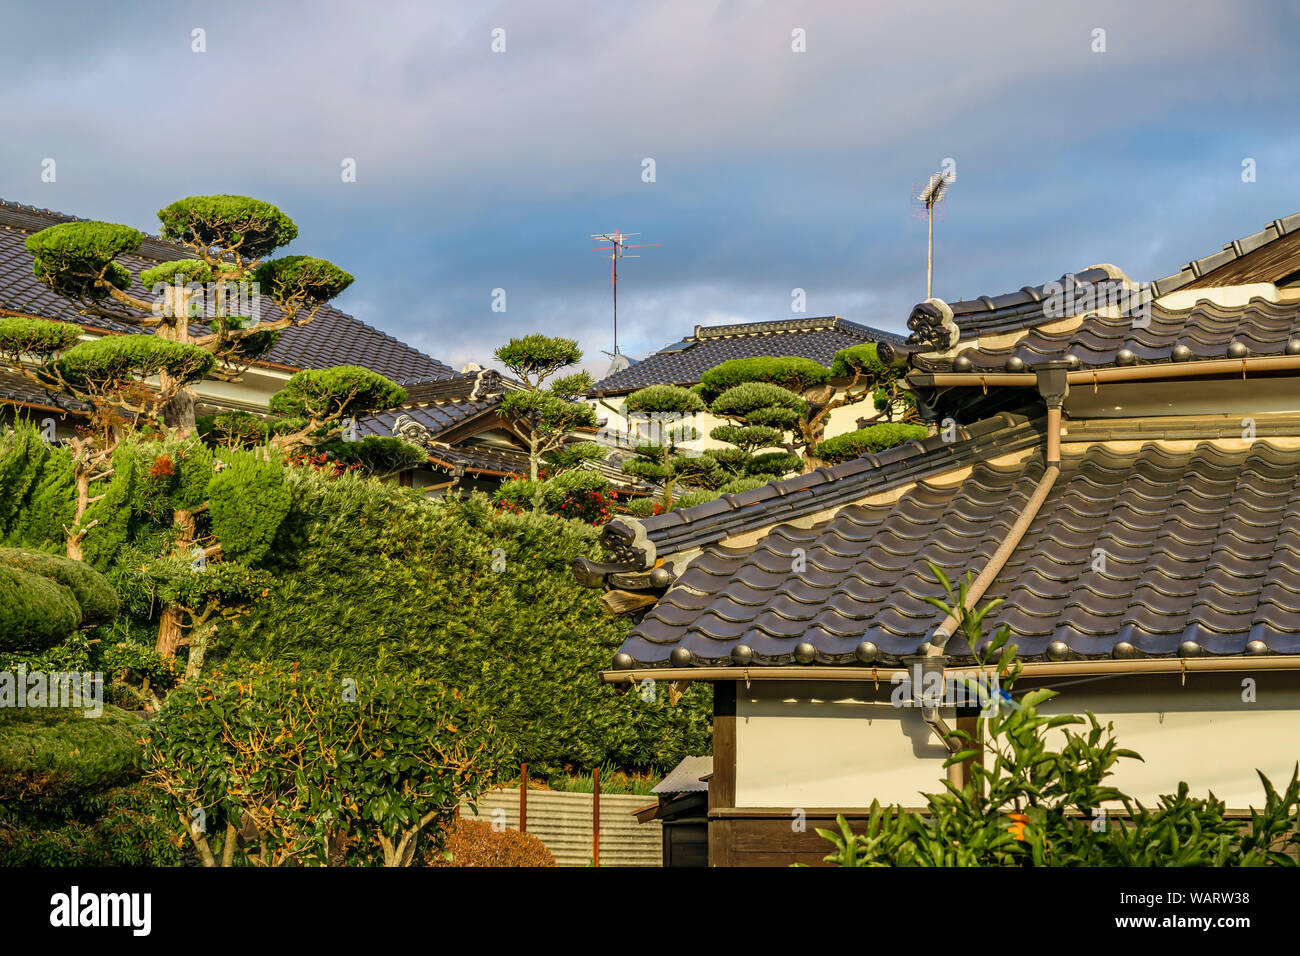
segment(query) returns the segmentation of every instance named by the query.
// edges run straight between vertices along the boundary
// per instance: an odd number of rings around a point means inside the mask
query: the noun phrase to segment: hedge
[[[882,423],[836,436],[822,442],[815,450],[816,456],[823,462],[835,464],[902,444],[907,441],[925,439],[929,433],[925,426]]]
[[[608,617],[599,603],[600,592],[577,585],[570,564],[577,554],[598,557],[597,528],[543,514],[501,512],[482,494],[464,500],[426,501],[417,492],[350,476],[333,479],[296,469],[287,476],[294,502],[265,561],[277,581],[247,616],[226,626],[208,656],[233,668],[258,660],[298,661],[307,668],[354,676],[379,673],[440,680],[485,706],[535,774],[610,763],[622,769],[669,768],[688,753],[709,752],[710,690],[694,684],[674,707],[664,687],[648,702],[638,694],[620,695],[599,680],[630,627],[628,619]]]
[[[0,802],[12,800],[66,802],[122,785],[139,778],[142,751],[138,741],[145,725],[139,717],[107,704],[99,717],[86,717],[82,711],[57,708],[0,710]]]

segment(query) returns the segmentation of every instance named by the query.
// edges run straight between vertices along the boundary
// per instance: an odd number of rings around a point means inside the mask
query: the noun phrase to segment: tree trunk
[[[178,605],[170,605],[163,608],[160,618],[156,646],[156,652],[165,657],[174,658],[183,638],[183,609]],[[182,560],[189,556],[189,552],[195,536],[195,521],[192,512],[184,509],[174,509],[173,523],[178,530],[173,555]]]
[[[175,395],[162,407],[164,424],[179,431],[181,437],[188,437],[194,433],[196,418],[196,398],[193,389],[186,387],[177,387],[175,378],[163,372],[160,376],[160,386],[164,393],[175,389]],[[176,342],[191,344],[191,337],[188,330],[189,306],[189,296],[183,286],[175,285],[166,290],[166,305],[174,321],[159,326],[156,333],[159,337]]]
[[[66,542],[66,555],[69,559],[81,561],[83,557],[82,545],[87,529],[81,527],[83,517],[89,505],[89,496],[90,474],[89,469],[82,461],[75,464],[77,498],[73,523]]]

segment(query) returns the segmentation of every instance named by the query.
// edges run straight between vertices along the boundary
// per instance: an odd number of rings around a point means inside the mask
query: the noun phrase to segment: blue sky
[[[1295,103],[1300,8],[1284,2],[955,2],[576,2],[132,4],[107,12],[103,4],[9,1],[0,49],[9,68],[0,100],[0,198],[157,231],[156,209],[183,195],[231,191],[275,202],[298,222],[301,234],[289,252],[326,256],[358,276],[338,306],[453,365],[489,361],[492,349],[511,336],[538,330],[577,338],[598,374],[611,341],[608,260],[590,250],[589,234],[618,228],[659,244],[620,270],[620,347],[641,356],[705,324],[791,317],[791,289],[806,289],[808,315],[835,314],[897,332],[925,289],[925,228],[908,203],[913,186],[951,157],[958,173],[936,233],[936,294],[949,300],[1014,290],[1104,261],[1138,279],[1156,278],[1300,208],[1300,114]],[[506,313],[491,311],[492,289],[506,289]],[[56,159],[56,182],[41,181],[43,159]],[[356,182],[341,181],[343,159],[356,160]],[[505,53],[491,51],[493,29],[505,30]],[[655,159],[655,183],[642,182],[643,159]],[[804,30],[806,53],[792,51],[793,30]],[[206,52],[192,52],[194,29],[203,29]],[[1245,159],[1255,160],[1255,182],[1242,182]]]

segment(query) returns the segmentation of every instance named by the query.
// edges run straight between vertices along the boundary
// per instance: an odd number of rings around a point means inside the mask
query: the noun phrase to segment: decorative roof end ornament
[[[920,345],[941,353],[949,352],[955,347],[960,337],[960,330],[954,321],[952,309],[940,298],[930,298],[914,307],[907,321],[907,327],[912,332],[907,341],[909,345]]]

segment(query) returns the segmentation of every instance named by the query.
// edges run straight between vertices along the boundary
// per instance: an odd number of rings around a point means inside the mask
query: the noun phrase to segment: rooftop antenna
[[[616,357],[619,353],[617,339],[617,261],[625,257],[636,258],[640,255],[628,255],[626,249],[659,246],[659,243],[653,243],[630,245],[625,240],[639,236],[639,233],[623,234],[616,230],[612,233],[590,235],[592,240],[610,244],[608,250],[611,260],[611,283],[613,288],[614,340],[613,353],[608,353]],[[591,251],[606,251],[605,247],[599,246]]]
[[[932,298],[933,246],[933,230],[935,207],[942,202],[947,188],[955,177],[951,172],[941,171],[931,175],[914,200],[923,205],[928,223],[927,266],[927,284],[926,299]]]

